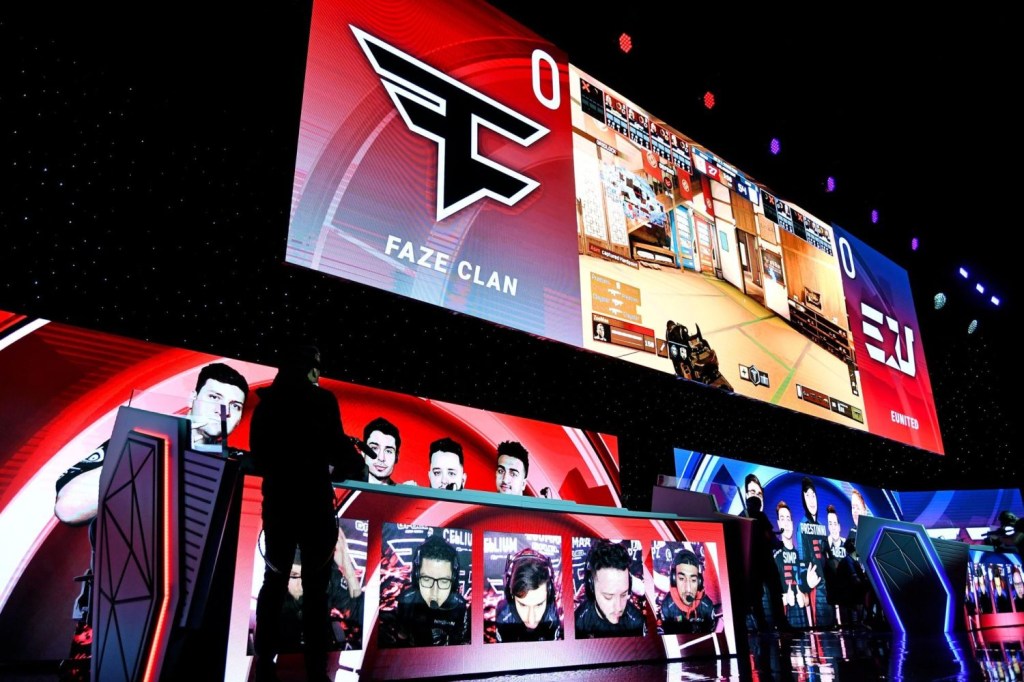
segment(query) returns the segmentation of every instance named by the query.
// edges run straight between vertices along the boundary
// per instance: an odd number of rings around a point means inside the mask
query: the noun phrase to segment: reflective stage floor
[[[482,677],[465,676],[455,679],[503,682],[579,681],[596,679],[628,682],[653,680],[680,681],[813,681],[878,680],[915,682],[929,680],[1024,680],[1024,627],[986,629],[980,632],[934,636],[912,635],[904,636],[874,632],[836,632],[748,635],[750,655],[719,659],[613,666]],[[36,682],[61,679],[56,660],[13,665],[0,663],[0,678],[6,682]],[[303,680],[301,660],[281,661],[278,672],[282,682]],[[353,674],[340,674],[338,680],[359,679]]]
[[[620,681],[662,680],[671,681],[802,681],[881,680],[914,682],[938,680],[988,680],[1011,681],[1024,679],[1024,627],[988,629],[982,632],[933,636],[899,636],[888,633],[863,632],[849,633],[840,632],[800,633],[793,635],[749,635],[750,656],[725,659],[622,666],[481,678],[462,678],[507,682],[529,682],[604,679]]]

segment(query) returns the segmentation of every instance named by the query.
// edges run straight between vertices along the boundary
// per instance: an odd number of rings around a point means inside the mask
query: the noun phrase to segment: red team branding
[[[438,161],[437,222],[441,221],[480,199],[488,197],[510,206],[515,204],[537,187],[539,183],[483,155],[480,150],[480,128],[486,128],[501,136],[527,147],[550,131],[544,127],[476,90],[353,26],[352,30],[395,105],[409,129],[438,144]]]

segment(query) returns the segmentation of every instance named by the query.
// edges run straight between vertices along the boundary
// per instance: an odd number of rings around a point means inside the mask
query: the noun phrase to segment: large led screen
[[[974,544],[1000,544],[1006,536],[1000,522],[1000,515],[1007,511],[1018,517],[1024,517],[1024,502],[1019,489],[1013,488],[995,489],[916,491],[901,491],[892,493],[903,520],[918,523],[924,526],[930,536]]]
[[[504,673],[515,670],[574,668],[605,663],[733,655],[737,653],[722,525],[718,522],[678,520],[671,516],[553,502],[545,506],[512,504],[510,496],[472,491],[429,490],[414,496],[412,488],[359,485],[339,490],[339,568],[331,604],[335,636],[329,669],[336,679],[408,679],[439,676]],[[247,493],[243,503],[225,680],[243,682],[251,669],[255,605],[263,574],[259,507]],[[301,655],[281,657],[278,668],[301,670]],[[534,589],[515,591],[526,569],[536,576],[526,583]],[[251,477],[246,483],[254,494],[260,481]],[[695,585],[691,595],[683,583]]]
[[[585,347],[732,392],[759,399],[941,453],[942,443],[906,272],[837,226],[830,225],[775,197],[732,166],[589,75],[570,67],[577,222]]]
[[[483,3],[457,0],[381,4],[317,0],[313,8],[286,261],[578,346],[581,342],[569,118],[563,55],[552,45]]]
[[[317,0],[313,8],[286,261],[860,429],[940,454],[943,450],[920,334],[906,272],[851,235],[783,199],[623,95],[570,65],[559,49],[485,4],[459,0],[394,3],[387,12],[377,4]]]
[[[193,430],[193,449],[202,449],[219,434],[228,432],[228,443],[245,461],[251,410],[258,399],[254,390],[273,381],[275,368],[117,336],[0,311],[0,416],[0,533],[5,547],[0,556],[0,630],[10,635],[0,639],[0,660],[55,660],[67,658],[77,621],[88,602],[82,591],[91,560],[90,523],[95,516],[102,463],[118,409],[125,404],[155,412],[188,416]],[[557,504],[559,500],[603,507],[621,507],[617,439],[612,436],[322,378],[320,383],[338,397],[346,433],[366,442],[372,455],[365,456],[367,485],[422,491],[504,491],[519,504]],[[366,542],[365,528],[354,524],[345,534],[352,540]],[[228,411],[223,425],[218,411],[222,403]]]
[[[845,572],[857,575],[864,562],[856,553],[856,536],[861,515],[898,518],[891,495],[884,490],[833,479],[676,448],[675,456],[678,487],[712,495],[721,511],[732,514],[746,513],[748,497],[759,497],[762,508],[779,536],[773,554],[780,578],[787,621],[794,627],[831,628],[841,623],[835,597],[829,593],[831,581],[836,581],[833,590],[844,581]]]
[[[968,627],[974,629],[997,627],[1012,627],[1024,625],[1024,571],[1020,555],[1015,552],[999,551],[993,546],[979,546],[970,548],[964,603]]]

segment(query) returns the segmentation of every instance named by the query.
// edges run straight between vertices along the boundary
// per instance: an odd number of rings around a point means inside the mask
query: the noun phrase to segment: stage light
[[[917,237],[913,237],[911,241],[911,247],[912,251],[916,251],[919,247],[919,241]]]
[[[780,141],[776,138],[772,138],[770,145],[770,150],[773,155],[778,155],[781,149]]]
[[[835,190],[836,182],[833,176],[829,176],[826,181],[826,191],[830,193]]]
[[[870,217],[872,224],[877,224],[879,221],[879,212],[875,209],[873,209],[870,214]]]
[[[934,300],[934,306],[936,310],[942,309],[946,305],[947,301],[947,296],[942,292],[940,292],[935,295]]]
[[[968,326],[967,333],[972,335],[977,329],[978,325],[978,321],[975,319],[970,322]]]
[[[966,279],[969,275],[968,271],[965,268],[961,267],[959,269],[959,273],[962,277]]]
[[[709,91],[704,94],[703,101],[705,107],[710,110],[715,106],[715,95]]]
[[[631,37],[628,34],[624,33],[619,37],[619,46],[622,51],[627,54],[630,52],[633,46]]]
[[[1000,300],[997,296],[992,296],[990,300],[993,305],[998,306],[1000,305]]]
[[[985,292],[985,288],[984,287],[981,283],[977,283],[975,288],[978,292],[983,294]]]

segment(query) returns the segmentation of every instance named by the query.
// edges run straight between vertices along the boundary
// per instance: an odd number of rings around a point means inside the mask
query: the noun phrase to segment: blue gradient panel
[[[928,529],[956,529],[958,540],[971,541],[967,529],[994,528],[998,523],[1000,511],[1009,510],[1019,517],[1024,516],[1024,504],[1019,488],[968,490],[952,490],[894,493],[895,500],[900,511],[899,518],[919,524]]]
[[[860,492],[871,515],[898,519],[897,510],[888,492],[884,490],[829,478],[682,449],[675,448],[674,457],[679,487],[712,495],[723,513],[738,514],[744,510],[744,480],[749,473],[760,479],[765,495],[766,512],[773,518],[775,504],[784,499],[792,509],[801,510],[801,480],[806,475],[814,482],[818,498],[819,517],[823,519],[828,505],[833,504],[837,509],[843,532],[853,527],[850,500],[853,490]]]
[[[861,522],[857,543],[858,553],[865,558],[869,576],[889,621],[897,632],[950,632],[954,630],[954,592],[929,537],[921,525],[864,517]]]

